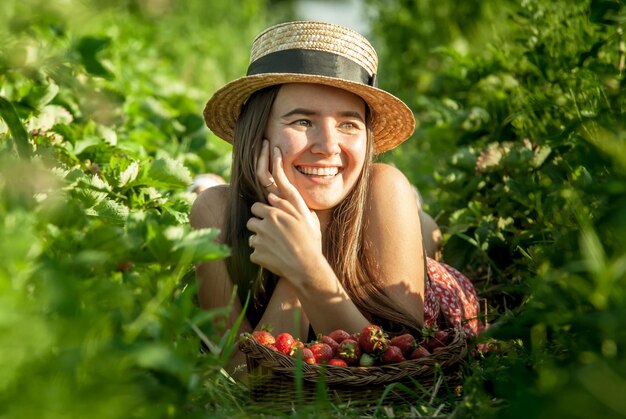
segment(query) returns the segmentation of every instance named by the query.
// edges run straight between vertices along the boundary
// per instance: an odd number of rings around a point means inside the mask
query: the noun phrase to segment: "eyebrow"
[[[281,116],[281,118],[286,118],[293,115],[297,115],[314,116],[319,114],[319,112],[312,110],[304,108],[296,108],[292,110]],[[364,122],[364,118],[359,112],[353,111],[344,111],[338,113],[339,116],[346,117],[353,117],[358,119]]]

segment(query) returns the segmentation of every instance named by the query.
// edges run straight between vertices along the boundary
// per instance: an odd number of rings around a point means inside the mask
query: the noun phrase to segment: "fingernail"
[[[280,149],[278,147],[274,147],[274,150],[273,151],[275,156],[279,156],[280,154]]]

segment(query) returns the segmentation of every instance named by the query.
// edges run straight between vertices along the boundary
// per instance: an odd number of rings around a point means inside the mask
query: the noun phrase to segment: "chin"
[[[314,199],[310,200],[304,200],[310,210],[318,211],[329,210],[337,206],[342,200],[325,200]]]

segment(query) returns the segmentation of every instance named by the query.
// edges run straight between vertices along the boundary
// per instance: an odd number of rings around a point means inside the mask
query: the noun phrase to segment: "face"
[[[319,211],[331,209],[340,203],[354,187],[365,162],[367,146],[367,135],[365,117],[365,103],[361,98],[347,91],[333,87],[313,84],[286,84],[281,87],[273,104],[264,135],[270,141],[270,151],[276,145],[282,152],[284,170],[288,179],[297,189],[310,209]]]

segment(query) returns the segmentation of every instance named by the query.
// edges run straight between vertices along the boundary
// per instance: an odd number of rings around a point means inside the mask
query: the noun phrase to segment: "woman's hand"
[[[270,168],[270,161],[269,140],[263,139],[262,148],[256,164],[256,177],[265,190],[265,197],[270,193],[279,194],[278,188],[275,180]]]
[[[252,233],[249,243],[254,250],[250,257],[251,261],[298,285],[299,279],[307,277],[315,271],[323,257],[320,223],[315,213],[308,208],[297,189],[288,181],[283,169],[281,152],[276,146],[273,151],[271,173],[269,169],[269,143],[264,141],[262,152],[257,165],[257,175],[261,182],[266,181],[265,186],[271,179],[275,183],[269,187],[268,198],[269,205],[258,202],[250,208],[254,216],[248,220],[247,227]]]

